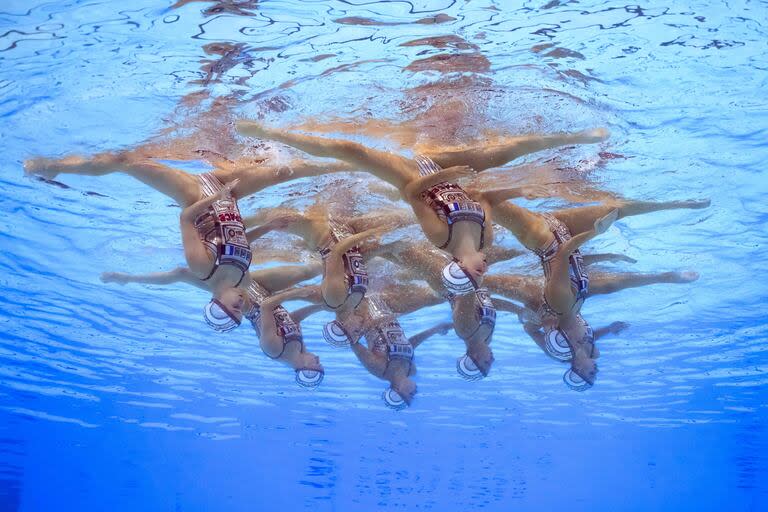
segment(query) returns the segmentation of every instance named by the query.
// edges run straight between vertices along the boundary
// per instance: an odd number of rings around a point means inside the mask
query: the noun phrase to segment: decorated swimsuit
[[[214,260],[214,264],[208,276],[202,280],[209,280],[221,265],[233,266],[241,271],[241,278],[235,286],[240,284],[250,265],[252,257],[252,253],[245,235],[245,230],[236,200],[231,194],[215,202],[208,209],[195,220],[195,226],[204,245]],[[212,196],[221,190],[224,186],[213,173],[198,175],[203,198]]]

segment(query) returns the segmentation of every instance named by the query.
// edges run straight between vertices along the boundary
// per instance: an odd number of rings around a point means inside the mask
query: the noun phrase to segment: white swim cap
[[[471,292],[475,289],[475,285],[470,277],[459,264],[458,262],[454,261],[445,266],[442,271],[442,281],[447,290],[455,295],[465,295]]]
[[[382,398],[387,406],[388,407],[395,410],[400,410],[405,409],[408,405],[401,395],[394,390],[390,387],[383,392]]]
[[[235,316],[220,302],[214,298],[204,307],[204,318],[207,324],[215,330],[219,332],[226,332],[231,330],[240,325],[240,319]]]
[[[323,328],[323,336],[326,342],[330,345],[337,348],[348,346],[351,342],[341,323],[335,320],[327,323]]]
[[[553,329],[546,334],[546,338],[545,349],[548,355],[559,361],[566,362],[570,361],[572,359],[572,355],[570,347],[564,334],[558,329]]]
[[[458,358],[456,368],[460,376],[466,380],[472,381],[481,380],[484,376],[472,358],[467,353]]]
[[[296,369],[296,383],[305,388],[313,389],[320,385],[324,377],[324,371],[315,369],[308,369]]]
[[[567,386],[571,389],[575,391],[582,392],[592,387],[592,385],[572,370],[572,369],[568,369],[563,376],[563,380]]]

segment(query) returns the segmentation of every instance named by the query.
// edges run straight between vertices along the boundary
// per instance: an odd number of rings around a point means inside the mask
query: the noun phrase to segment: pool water
[[[85,510],[207,511],[220,510],[590,510],[765,510],[768,497],[768,357],[766,223],[768,106],[766,87],[768,6],[762,2],[671,2],[636,5],[586,0],[541,2],[276,0],[252,1],[56,1],[37,3],[5,0],[0,7],[0,287],[0,511]],[[178,231],[178,207],[166,197],[122,174],[103,177],[61,176],[52,184],[23,176],[22,162],[29,157],[83,154],[140,146],[155,156],[193,173],[208,169],[211,158],[258,158],[265,150],[288,159],[285,148],[257,146],[231,135],[231,121],[242,116],[316,132],[324,122],[338,135],[407,153],[425,145],[477,143],[507,134],[542,133],[607,126],[613,135],[605,144],[544,152],[522,159],[523,164],[548,165],[576,191],[597,190],[638,200],[712,199],[710,209],[660,212],[621,220],[588,246],[588,252],[620,252],[638,261],[607,266],[615,272],[697,271],[701,277],[695,283],[654,285],[589,299],[583,312],[595,326],[627,321],[629,328],[602,341],[597,386],[581,394],[562,385],[563,367],[545,356],[526,336],[515,316],[500,312],[493,344],[496,362],[487,380],[463,382],[454,371],[462,346],[452,333],[432,338],[417,350],[419,396],[408,411],[392,412],[379,400],[384,384],[367,374],[349,351],[330,349],[319,337],[329,313],[312,316],[302,325],[308,342],[328,370],[322,387],[311,393],[294,385],[291,374],[262,355],[249,329],[214,336],[199,318],[207,294],[182,286],[105,285],[98,280],[104,270],[138,273],[170,269],[184,262]],[[328,177],[276,186],[242,202],[244,212],[277,205],[293,193],[336,184]],[[451,317],[444,305],[401,318],[406,332],[413,333]],[[535,269],[528,256],[497,271]],[[533,206],[560,207],[565,201],[549,200]],[[363,207],[387,206],[380,198]]]

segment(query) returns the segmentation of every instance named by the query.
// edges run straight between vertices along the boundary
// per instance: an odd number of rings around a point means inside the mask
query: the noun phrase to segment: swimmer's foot
[[[254,121],[248,120],[238,120],[235,124],[236,131],[241,135],[263,139],[270,139],[269,135],[271,131],[264,126]]]
[[[695,209],[701,209],[708,208],[711,204],[711,199],[706,199],[704,200],[694,200],[682,201],[678,204],[680,204],[680,208]]]
[[[118,272],[105,272],[100,275],[100,280],[105,283],[117,283],[123,285],[130,281],[130,275]]]
[[[693,282],[699,279],[699,274],[694,271],[686,271],[682,272],[673,272],[669,273],[670,277],[670,283],[688,283]]]
[[[589,144],[602,142],[606,140],[610,137],[610,132],[605,128],[600,128],[593,129],[581,131],[574,134],[575,143]]]
[[[82,164],[84,159],[77,157],[69,157],[62,159],[52,159],[39,157],[24,161],[24,173],[29,176],[35,175],[50,180],[54,179],[60,172],[66,172],[62,167],[68,170],[79,163]]]

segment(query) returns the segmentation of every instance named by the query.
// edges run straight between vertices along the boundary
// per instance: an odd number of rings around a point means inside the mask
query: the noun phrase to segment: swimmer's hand
[[[437,332],[442,335],[446,335],[449,331],[453,329],[453,323],[451,322],[446,322],[439,324],[437,327]]]
[[[100,280],[105,283],[117,283],[123,285],[129,282],[131,276],[128,274],[117,272],[105,272],[100,275]]]
[[[594,230],[596,236],[603,233],[617,220],[619,211],[618,209],[614,209],[606,215],[596,220],[594,224]]]
[[[231,181],[226,183],[219,192],[216,193],[215,196],[218,199],[224,198],[231,195],[233,190],[240,182],[240,178],[236,178]]]
[[[630,324],[626,322],[617,321],[612,323],[606,327],[606,332],[613,334],[618,334],[628,328]]]

